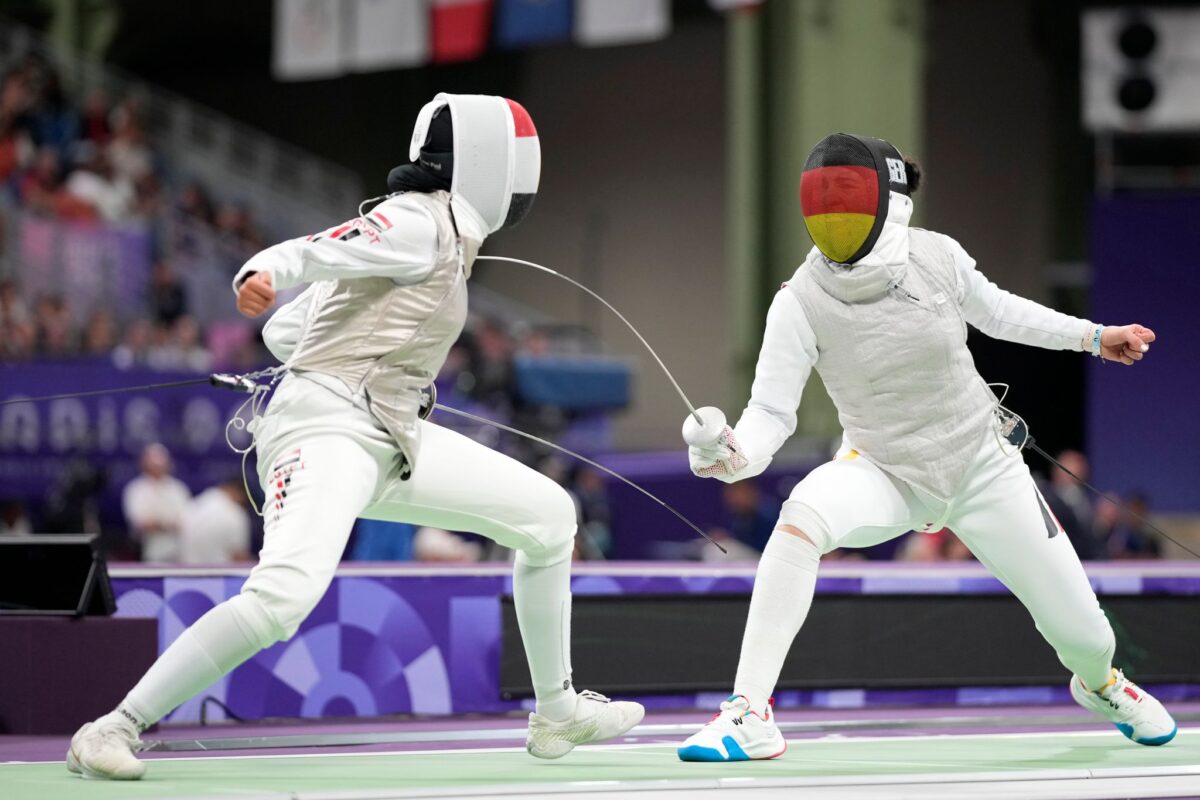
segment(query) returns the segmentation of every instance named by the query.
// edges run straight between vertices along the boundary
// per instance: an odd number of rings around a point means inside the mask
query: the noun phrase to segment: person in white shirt
[[[179,537],[185,507],[192,496],[187,486],[171,474],[172,464],[169,451],[161,444],[153,443],[144,448],[140,461],[141,474],[126,485],[122,495],[123,512],[131,534],[141,543],[143,562],[168,563],[179,559]]]
[[[953,238],[908,226],[920,171],[885,140],[840,133],[828,136],[812,150],[801,178],[801,210],[815,247],[771,304],[748,406],[733,429],[717,408],[699,409],[702,425],[689,416],[683,427],[694,474],[732,482],[760,474],[797,425],[795,413],[810,372],[816,368],[838,410],[845,438],[834,460],[815,469],[791,492],[760,560],[732,695],[715,718],[677,750],[684,761],[734,761],[773,758],[787,750],[769,700],[786,656],[812,602],[820,556],[837,548],[866,547],[907,533],[950,528],[1021,601],[1072,676],[1070,690],[1077,702],[1113,723],[1127,738],[1144,745],[1166,744],[1176,734],[1175,722],[1161,704],[1112,667],[1115,638],[1074,550],[1039,493],[1017,447],[1006,439],[996,399],[977,371],[966,343],[968,324],[993,337],[1044,348],[1081,351],[1130,366],[1143,359],[1156,335],[1141,325],[1107,327],[1060,313],[1002,290],[976,270],[976,263]]]
[[[185,510],[180,536],[179,562],[185,564],[220,564],[249,561],[251,557],[251,518],[246,508],[247,499],[242,480],[239,476],[230,478],[202,492],[190,501]]]
[[[94,778],[140,779],[146,767],[134,757],[140,732],[265,647],[293,636],[329,586],[357,517],[477,533],[516,551],[513,576],[514,603],[537,702],[528,724],[527,752],[539,758],[559,758],[580,744],[619,736],[642,720],[644,708],[573,688],[570,661],[571,558],[578,521],[570,494],[547,477],[475,441],[428,421],[433,381],[467,320],[467,284],[477,253],[488,235],[520,221],[532,204],[540,176],[540,147],[533,122],[521,104],[497,96],[440,94],[420,112],[410,143],[409,159],[388,176],[389,195],[371,211],[320,233],[274,245],[250,259],[233,280],[240,312],[255,318],[274,306],[276,290],[309,283],[301,295],[272,315],[263,339],[288,370],[263,416],[253,422],[261,485],[266,490],[264,547],[240,594],[214,607],[175,640],[113,712],[83,726],[72,740],[66,766]]]

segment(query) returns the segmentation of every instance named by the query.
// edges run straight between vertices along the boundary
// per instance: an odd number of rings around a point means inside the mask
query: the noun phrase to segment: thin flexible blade
[[[76,398],[133,392],[166,389],[193,385],[210,384],[210,377],[201,378],[178,381],[84,391],[36,397],[21,397],[0,401],[0,406],[21,403],[33,403],[51,400]]]
[[[724,554],[728,552],[724,547],[708,535],[694,523],[676,509],[637,484],[614,471],[580,454],[537,436],[489,419],[436,402],[435,409],[520,436],[550,448],[580,461],[620,481],[653,501],[671,513],[701,537],[716,547]]]
[[[584,291],[602,304],[616,315],[622,321],[649,352],[668,379],[689,411],[703,428],[704,423],[695,408],[674,377],[656,352],[630,321],[623,314],[597,293],[574,279],[545,266],[521,259],[497,256],[477,256],[476,260],[481,260],[516,263],[538,270],[557,277]]]

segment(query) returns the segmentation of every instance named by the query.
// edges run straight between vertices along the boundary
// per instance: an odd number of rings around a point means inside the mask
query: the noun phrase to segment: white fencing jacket
[[[279,289],[312,282],[306,291],[274,314],[262,333],[269,348],[292,372],[324,385],[367,411],[385,427],[414,468],[420,445],[420,427],[417,422],[421,391],[431,384],[462,329],[467,315],[466,283],[475,256],[486,235],[477,213],[464,201],[445,192],[401,194],[386,201],[367,214],[313,236],[281,243],[258,254],[243,267],[235,281],[235,289],[251,272],[268,271]]]
[[[725,481],[734,481],[760,474],[796,428],[796,411],[811,370],[817,369],[829,390],[850,446],[882,469],[941,500],[950,500],[992,419],[996,401],[975,368],[966,344],[966,323],[995,338],[1052,349],[1083,350],[1090,342],[1095,324],[1053,310],[998,288],[976,269],[976,263],[955,240],[944,235],[907,226],[911,203],[893,203],[894,210],[874,251],[850,267],[828,261],[814,248],[792,278],[776,295],[770,309],[749,402],[734,430],[748,464]]]

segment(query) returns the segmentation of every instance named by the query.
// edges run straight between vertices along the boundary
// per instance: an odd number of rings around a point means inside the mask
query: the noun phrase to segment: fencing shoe
[[[1177,732],[1177,725],[1169,713],[1159,701],[1124,676],[1120,670],[1113,669],[1111,681],[1098,691],[1090,691],[1076,675],[1070,680],[1070,692],[1077,703],[1109,721],[1129,739],[1143,745],[1154,746],[1166,744],[1174,738]]]
[[[771,699],[762,715],[751,709],[748,699],[740,695],[731,697],[720,705],[720,711],[698,732],[686,740],[676,751],[681,761],[715,761],[719,762],[770,759],[780,756],[787,750],[787,744],[775,721]]]
[[[69,771],[90,778],[117,780],[136,780],[142,778],[146,766],[133,755],[141,748],[141,742],[135,727],[109,715],[82,726],[72,739],[66,759],[66,765]]]
[[[546,759],[561,758],[578,745],[610,739],[627,732],[641,721],[645,713],[644,706],[633,702],[614,702],[595,692],[583,691],[578,696],[575,710],[571,717],[563,721],[554,721],[536,713],[531,713],[529,717],[529,728],[526,746],[528,752],[535,757]]]

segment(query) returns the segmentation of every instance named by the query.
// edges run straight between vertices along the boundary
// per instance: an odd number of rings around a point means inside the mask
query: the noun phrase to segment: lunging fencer
[[[513,581],[514,603],[536,695],[536,711],[529,716],[528,753],[540,758],[560,758],[577,745],[621,735],[642,720],[643,707],[572,688],[570,656],[570,574],[577,516],[570,496],[550,479],[484,446],[421,418],[422,399],[466,322],[468,279],[479,248],[489,234],[520,221],[530,209],[540,177],[540,148],[534,124],[522,105],[498,96],[439,94],[420,111],[410,144],[409,160],[388,174],[389,196],[370,212],[319,234],[274,245],[250,259],[233,280],[240,312],[256,318],[273,306],[277,290],[309,284],[295,300],[276,311],[264,329],[264,340],[288,372],[253,431],[259,454],[259,476],[266,493],[264,547],[240,594],[209,611],[172,643],[114,711],[82,727],[71,742],[66,766],[93,778],[137,779],[145,772],[135,754],[141,732],[262,649],[291,637],[323,596],[333,577],[356,516],[478,533],[517,551]]]
[[[809,155],[800,181],[801,210],[815,248],[771,303],[748,406],[733,429],[716,408],[701,409],[702,426],[690,415],[683,426],[693,473],[731,483],[762,473],[796,426],[796,410],[811,370],[816,368],[837,408],[845,439],[834,460],[813,470],[790,494],[759,563],[733,691],[716,717],[677,749],[683,761],[731,761],[774,758],[787,747],[774,718],[771,697],[784,660],[810,608],[821,556],[837,548],[870,546],[909,532],[951,528],[980,560],[1026,607],[1039,630],[1071,673],[1070,690],[1075,701],[1113,723],[1129,740],[1146,745],[1163,745],[1175,736],[1176,724],[1162,705],[1112,666],[1115,637],[1074,551],[1036,487],[1021,456],[1000,437],[997,399],[977,372],[966,344],[968,323],[989,336],[1048,349],[1077,350],[1129,366],[1144,358],[1156,335],[1143,325],[1105,326],[1062,314],[1000,289],[976,270],[976,263],[953,238],[909,226],[920,170],[884,140],[840,133],[823,138]]]

